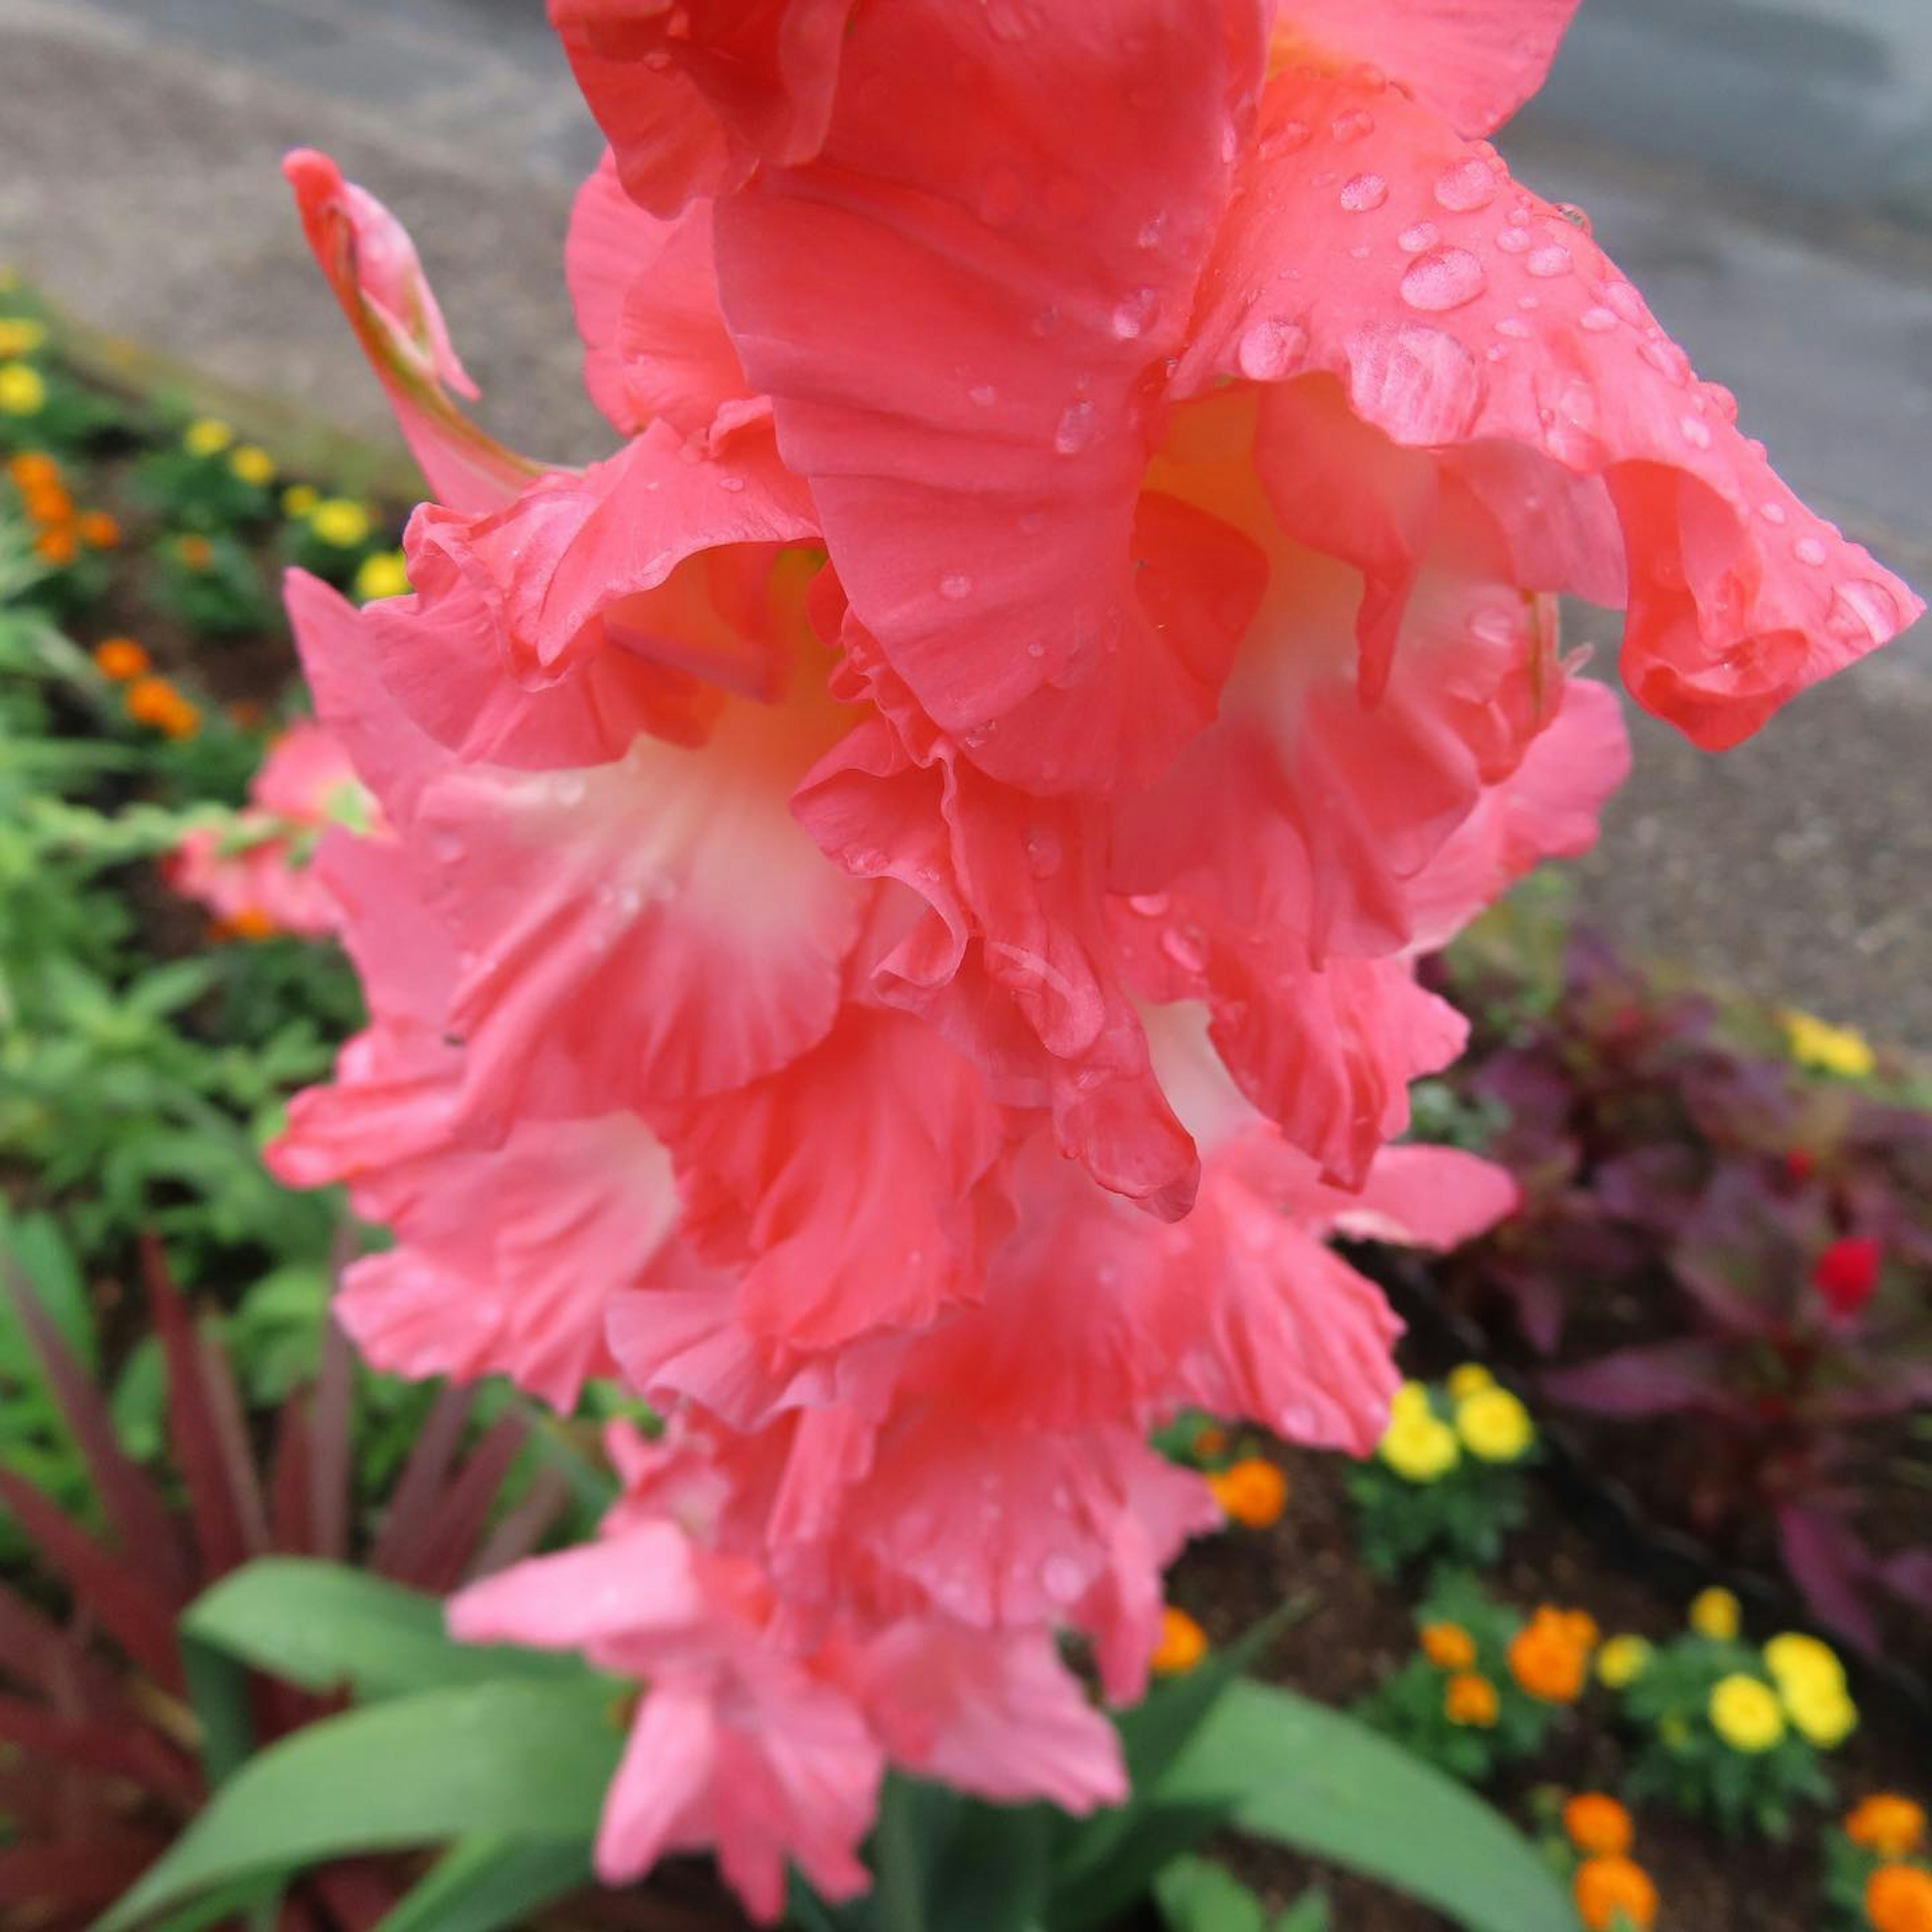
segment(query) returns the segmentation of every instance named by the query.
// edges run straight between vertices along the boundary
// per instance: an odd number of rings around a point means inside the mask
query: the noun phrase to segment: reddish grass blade
[[[521,1417],[506,1414],[493,1424],[440,1499],[432,1525],[409,1559],[410,1574],[398,1578],[440,1594],[454,1588],[472,1558],[511,1468],[527,1438],[528,1426]]]
[[[202,1384],[215,1427],[226,1484],[248,1556],[265,1553],[270,1541],[258,1468],[249,1438],[246,1416],[228,1356],[211,1330],[197,1334]]]
[[[284,1554],[308,1554],[313,1548],[311,1455],[308,1430],[308,1399],[299,1390],[288,1396],[280,1412],[276,1428],[268,1493],[269,1525],[273,1548]]]
[[[166,1363],[170,1432],[174,1456],[188,1486],[191,1516],[205,1574],[210,1580],[241,1565],[250,1553],[239,1503],[230,1486],[222,1427],[214,1412],[202,1370],[202,1354],[184,1304],[170,1277],[159,1240],[149,1234],[142,1242],[142,1272],[154,1324]]]
[[[311,1499],[309,1516],[313,1554],[339,1562],[348,1558],[352,1478],[353,1364],[351,1346],[331,1309],[325,1322],[320,1367],[309,1412]]]
[[[473,1390],[452,1385],[440,1394],[411,1450],[367,1566],[375,1574],[406,1581],[407,1552],[419,1550],[434,1528],[441,1506],[444,1474],[460,1442],[473,1400]]]
[[[0,1469],[0,1498],[14,1514],[42,1558],[64,1579],[79,1604],[149,1673],[170,1688],[180,1689],[182,1680],[174,1632],[175,1606],[130,1562],[104,1549],[32,1486],[10,1472]]]
[[[538,1472],[525,1496],[505,1514],[481,1547],[460,1580],[466,1582],[489,1576],[534,1553],[548,1532],[568,1510],[572,1494],[569,1482],[560,1470],[547,1467]]]
[[[101,1392],[70,1351],[30,1284],[11,1264],[0,1264],[0,1276],[16,1315],[39,1357],[52,1391],[87,1466],[110,1525],[123,1549],[155,1586],[179,1606],[192,1592],[178,1536],[157,1484],[120,1447],[108,1406]]]
[[[70,1687],[84,1707],[117,1708],[119,1692],[112,1676],[90,1654],[80,1640],[10,1590],[0,1586],[0,1676],[12,1678],[24,1688],[35,1689],[54,1683]]]
[[[150,1833],[126,1832],[90,1838],[85,1844],[68,1845],[24,1844],[0,1850],[0,1904],[13,1908],[34,1907],[36,1923],[58,1912],[68,1912],[104,1906],[122,1894],[166,1847],[166,1840]]]
[[[142,1724],[124,1719],[117,1722],[62,1715],[26,1700],[0,1695],[0,1738],[36,1757],[107,1776],[131,1779],[189,1813],[199,1807],[206,1793],[198,1768],[189,1758],[174,1750]]]

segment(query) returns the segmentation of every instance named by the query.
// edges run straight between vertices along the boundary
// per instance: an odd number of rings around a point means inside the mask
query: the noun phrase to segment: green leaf
[[[1306,1892],[1300,1899],[1275,1920],[1271,1932],[1330,1932],[1331,1914],[1328,1894],[1318,1888]]]
[[[1454,1781],[1349,1717],[1274,1687],[1243,1681],[1223,1694],[1154,1795],[1166,1802],[1229,1804],[1234,1827],[1381,1880],[1455,1917],[1475,1932],[1574,1932],[1575,1916],[1563,1889],[1536,1850],[1498,1814]]]
[[[507,1682],[434,1690],[352,1711],[305,1728],[248,1762],[217,1794],[173,1848],[98,1923],[94,1932],[128,1932],[163,1910],[250,1875],[290,1871],[331,1858],[478,1836],[581,1843],[591,1838],[622,1745],[606,1682],[589,1678],[574,1682]]]
[[[182,1619],[184,1635],[305,1688],[325,1694],[346,1685],[365,1700],[403,1696],[434,1688],[526,1678],[580,1682],[591,1676],[578,1657],[510,1646],[458,1645],[446,1634],[442,1600],[350,1568],[314,1559],[274,1557],[258,1559],[217,1583],[190,1606]],[[617,1694],[614,1682],[594,1678],[607,1699]]]
[[[1169,1932],[1267,1932],[1265,1910],[1259,1898],[1222,1866],[1208,1858],[1189,1856],[1172,1859],[1156,1874],[1153,1887],[1155,1900]]]
[[[527,1915],[594,1882],[592,1840],[528,1840],[480,1835],[460,1841],[380,1923],[376,1932],[494,1932],[525,1924]]]

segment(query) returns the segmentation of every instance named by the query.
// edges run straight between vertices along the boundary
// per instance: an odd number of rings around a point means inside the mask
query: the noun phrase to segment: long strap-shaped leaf
[[[528,1914],[593,1882],[592,1841],[509,1840],[476,1836],[455,1845],[380,1923],[376,1932],[496,1932],[526,1924]]]
[[[1162,1802],[1230,1804],[1232,1827],[1364,1874],[1441,1909],[1475,1932],[1574,1932],[1576,1918],[1563,1888],[1537,1851],[1497,1813],[1456,1783],[1350,1717],[1275,1687],[1244,1680],[1228,1688],[1161,1783],[1156,1796]]]
[[[431,1692],[355,1710],[306,1728],[253,1760],[230,1780],[176,1846],[97,1924],[94,1932],[126,1932],[203,1891],[258,1873],[285,1872],[346,1854],[440,1843],[477,1834],[580,1843],[591,1837],[622,1747],[604,1682],[505,1682]]]

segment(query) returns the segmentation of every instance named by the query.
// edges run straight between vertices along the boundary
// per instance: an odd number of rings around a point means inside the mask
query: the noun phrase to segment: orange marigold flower
[[[94,647],[92,655],[95,665],[108,679],[122,682],[141,676],[151,668],[152,661],[148,653],[139,643],[130,638],[118,636],[104,640]]]
[[[1198,1458],[1204,1461],[1216,1460],[1226,1454],[1228,1447],[1228,1438],[1226,1430],[1217,1425],[1208,1424],[1196,1431],[1192,1443],[1192,1452]]]
[[[1431,1663],[1447,1671],[1468,1671],[1474,1666],[1477,1658],[1477,1647],[1468,1631],[1453,1622],[1438,1622],[1423,1626],[1419,1634],[1420,1646]]]
[[[263,724],[265,715],[262,705],[253,700],[242,700],[231,703],[226,708],[226,714],[230,722],[239,728],[248,730],[258,730]]]
[[[82,542],[92,549],[110,550],[118,546],[122,536],[118,521],[108,512],[97,510],[84,512],[79,518],[76,527]]]
[[[9,459],[7,470],[10,479],[23,492],[51,484],[58,486],[62,473],[57,460],[44,452],[30,451],[18,453]]]
[[[1511,1640],[1508,1654],[1510,1668],[1518,1684],[1531,1695],[1547,1702],[1572,1703],[1580,1696],[1587,1678],[1589,1646],[1582,1641],[1569,1614],[1546,1605],[1540,1606],[1530,1621]]]
[[[24,508],[32,520],[44,526],[64,525],[74,519],[74,504],[70,494],[56,480],[35,482],[20,487]]]
[[[1588,1857],[1576,1868],[1573,1891],[1578,1911],[1589,1932],[1607,1932],[1618,1924],[1618,1915],[1638,1932],[1649,1932],[1654,1924],[1659,1904],[1656,1887],[1645,1869],[1626,1856],[1613,1855]]]
[[[1208,1480],[1217,1502],[1229,1517],[1249,1528],[1264,1528],[1278,1522],[1283,1512],[1288,1497],[1287,1478],[1279,1468],[1264,1459],[1250,1456],[1208,1477]]]
[[[178,538],[176,548],[179,560],[188,568],[199,572],[208,569],[213,560],[213,548],[207,538],[195,534],[188,534]]]
[[[236,938],[256,942],[274,936],[278,929],[272,916],[258,906],[248,905],[239,909],[226,922],[229,932]]]
[[[1917,1850],[1924,1840],[1927,1819],[1923,1808],[1912,1799],[1896,1793],[1881,1792],[1867,1796],[1844,1819],[1843,1829],[1852,1841],[1889,1859],[1900,1859]]]
[[[146,675],[129,684],[124,701],[128,716],[136,722],[177,738],[191,736],[200,727],[200,716],[198,708],[164,678]]]
[[[1195,1669],[1206,1655],[1209,1646],[1206,1634],[1198,1622],[1184,1611],[1170,1605],[1163,1608],[1160,1636],[1150,1661],[1152,1671],[1157,1676],[1179,1676]]]
[[[1444,1688],[1444,1710],[1450,1723],[1487,1729],[1496,1725],[1499,1712],[1499,1698],[1496,1686],[1484,1677],[1466,1672],[1450,1678]]]
[[[1613,1796],[1599,1792],[1583,1792],[1572,1796],[1564,1806],[1563,1820],[1565,1831],[1575,1849],[1587,1856],[1616,1856],[1628,1852],[1634,1839],[1634,1824],[1627,1808]]]
[[[1899,1863],[1882,1866],[1868,1881],[1864,1898],[1866,1914],[1875,1932],[1932,1932],[1932,1874],[1918,1868]]]
[[[44,561],[56,568],[64,568],[74,562],[78,554],[78,542],[72,530],[62,524],[43,529],[34,538],[34,549]]]

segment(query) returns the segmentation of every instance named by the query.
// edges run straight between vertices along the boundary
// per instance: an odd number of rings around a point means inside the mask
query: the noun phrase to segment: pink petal
[[[648,214],[624,193],[608,152],[576,196],[566,248],[566,269],[585,350],[586,384],[601,411],[626,435],[636,434],[660,416],[687,437],[705,434],[718,418],[733,428],[759,413],[718,307],[710,202],[694,202],[670,223]]]
[[[1588,232],[1516,186],[1491,153],[1458,142],[1433,116],[1394,88],[1296,74],[1271,85],[1258,140],[1204,280],[1198,337],[1178,380],[1185,392],[1231,375],[1276,382],[1317,370],[1340,377],[1354,412],[1400,445],[1436,450],[1443,486],[1474,489],[1508,544],[1531,471],[1520,466],[1508,490],[1482,488],[1458,453],[1472,444],[1515,446],[1558,492],[1574,477],[1606,485],[1594,548],[1626,553],[1630,609],[1622,668],[1634,696],[1708,749],[1738,742],[1796,692],[1895,634],[1922,608],[1906,588],[1799,504],[1736,428],[1728,394],[1702,384]],[[1577,542],[1533,533],[1546,562],[1574,559]],[[1348,192],[1357,176],[1378,184],[1378,197]]]
[[[596,1842],[596,1873],[605,1886],[634,1885],[668,1852],[701,1850],[710,1843],[718,1754],[717,1728],[712,1700],[697,1684],[676,1681],[654,1686],[641,1703],[616,1774],[607,1794]]]
[[[1506,121],[1540,86],[1579,0],[1285,0],[1275,31],[1274,59],[1277,64],[1372,63],[1406,85],[1417,100],[1443,116],[1458,133],[1474,137]]]
[[[314,150],[298,149],[284,164],[312,249],[395,411],[398,424],[439,499],[458,509],[486,510],[513,496],[541,467],[501,446],[473,425],[448,398],[449,388],[472,399],[478,392],[454,354],[441,314],[406,232],[380,202],[344,178],[334,161]]]
[[[780,165],[808,160],[822,141],[838,77],[842,38],[854,0],[550,0],[550,11],[586,101],[611,144],[625,188],[639,204],[660,218],[674,217],[692,198],[718,194],[740,184],[760,162]]]
[[[718,208],[718,257],[728,318],[752,381],[772,396],[786,461],[808,480],[852,608],[927,712],[989,772],[1045,790],[1117,785],[1148,773],[1208,718],[1245,614],[1238,539],[1196,513],[1183,534],[1136,522],[1141,480],[1156,430],[1160,369],[1183,346],[1196,272],[1226,190],[1239,98],[1255,75],[1196,9],[1163,0],[1124,0],[1101,29],[1079,8],[1041,8],[1029,16],[1019,58],[997,12],[923,0],[861,10],[848,35],[837,111],[818,161],[770,175]],[[1146,557],[1159,575],[1143,587],[1136,565]]]

